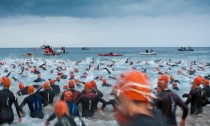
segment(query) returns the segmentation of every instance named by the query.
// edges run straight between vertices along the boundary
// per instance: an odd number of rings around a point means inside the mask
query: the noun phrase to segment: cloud
[[[44,17],[25,16],[19,17],[7,18],[0,20],[0,32],[1,36],[0,39],[0,43],[5,43],[0,46],[3,47],[38,47],[43,44],[43,41],[46,40],[50,45],[58,47],[62,46],[75,47],[82,47],[84,46],[93,47],[160,47],[195,46],[210,46],[209,42],[210,38],[209,34],[210,32],[210,27],[209,23],[210,21],[210,17],[205,15],[184,15],[179,17],[169,16],[153,17],[135,16],[104,18],[96,18],[98,19],[89,18],[81,19],[83,18],[63,17]]]
[[[0,0],[0,17],[17,16],[22,16],[26,15],[31,16],[42,16],[40,17],[49,16],[66,16],[70,17],[89,18],[112,17],[118,17],[134,15],[135,16],[156,16],[169,15],[190,14],[210,14],[210,0],[173,0],[175,1],[169,0]]]

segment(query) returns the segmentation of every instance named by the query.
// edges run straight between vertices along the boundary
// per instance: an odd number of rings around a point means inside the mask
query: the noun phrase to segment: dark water
[[[66,48],[66,51],[70,53],[62,55],[56,56],[46,56],[42,54],[43,50],[41,49],[36,49],[36,51],[35,52],[33,48],[0,48],[0,57],[1,59],[6,58],[24,58],[24,56],[23,55],[29,52],[35,55],[38,57],[45,59],[57,58],[62,59],[79,60],[84,59],[88,57],[94,58],[98,58],[103,59],[108,57],[99,57],[98,54],[103,53],[108,53],[110,52],[124,54],[124,56],[119,58],[132,58],[151,59],[170,58],[175,59],[186,60],[184,59],[195,60],[208,60],[210,55],[210,47],[201,48],[203,47],[195,48],[194,47],[195,51],[191,52],[180,52],[177,50],[178,48],[171,47],[169,48],[152,48],[158,54],[155,56],[143,56],[138,54],[141,52],[145,52],[146,49],[150,50],[151,48],[137,48],[133,47],[135,48],[90,48],[90,50],[83,50],[80,48]],[[56,51],[59,48],[55,48]],[[116,57],[111,57],[114,58]]]

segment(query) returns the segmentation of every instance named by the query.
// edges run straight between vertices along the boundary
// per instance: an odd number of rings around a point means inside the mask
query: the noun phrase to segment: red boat
[[[104,54],[97,54],[100,56],[123,56],[123,54],[114,54],[111,52],[112,53]]]

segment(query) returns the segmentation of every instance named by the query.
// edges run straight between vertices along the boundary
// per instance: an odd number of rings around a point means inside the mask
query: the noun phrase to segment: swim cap
[[[164,81],[164,83],[168,83],[169,81],[168,75],[164,74],[160,76],[159,81]]]
[[[174,76],[172,74],[170,77],[170,80],[174,80]]]
[[[10,87],[10,83],[11,83],[9,78],[5,77],[4,79],[3,77],[3,83],[4,87],[10,88],[8,87]]]
[[[29,85],[31,86],[28,86],[28,94],[33,94],[34,93],[34,89],[33,85]]]
[[[205,79],[203,83],[204,83],[204,86],[209,86],[209,80],[207,79]]]
[[[66,90],[68,89],[68,85],[64,85],[63,89]]]
[[[79,84],[80,82],[79,78],[78,80],[77,78],[75,81],[76,84]]]
[[[97,88],[97,85],[95,81],[93,80],[91,80],[90,83],[91,83],[93,88]]]
[[[64,115],[68,115],[69,113],[68,112],[68,108],[67,104],[63,101],[62,102],[61,100],[57,102],[54,107],[54,111],[57,117],[60,118]]]
[[[56,82],[52,79],[50,79],[50,85],[54,85],[55,83]]]
[[[104,77],[103,82],[104,85],[105,83],[106,85],[107,81]]]
[[[73,93],[71,91],[67,90],[64,94],[64,99],[67,101],[72,101],[73,97]]]
[[[128,99],[142,101],[147,102],[151,102],[155,95],[153,95],[151,88],[150,83],[147,76],[144,74],[138,71],[134,70],[126,73],[124,78],[123,78],[114,86],[113,90],[116,91],[117,97],[119,97],[119,95],[123,95],[127,97]]]
[[[75,84],[74,80],[70,80],[68,84],[69,84],[69,88],[74,88],[75,86]]]
[[[19,88],[21,91],[24,87],[24,84],[22,83],[19,84]]]
[[[199,87],[202,82],[202,78],[200,77],[196,77],[194,80],[194,84],[198,85]]]
[[[45,82],[44,85],[44,89],[49,89],[50,88],[50,84],[47,82]]]
[[[60,80],[60,76],[57,76],[56,79],[58,82]]]
[[[85,87],[83,87],[87,90],[91,90],[93,88],[91,83],[90,82],[86,82],[88,83],[85,83]]]

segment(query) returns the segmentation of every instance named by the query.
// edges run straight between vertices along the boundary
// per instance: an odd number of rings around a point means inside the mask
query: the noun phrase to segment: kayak
[[[141,55],[156,55],[158,53],[156,52],[148,52],[150,53],[143,52],[138,53]]]
[[[110,53],[106,54],[97,54],[100,56],[123,56],[123,54],[117,54]]]

